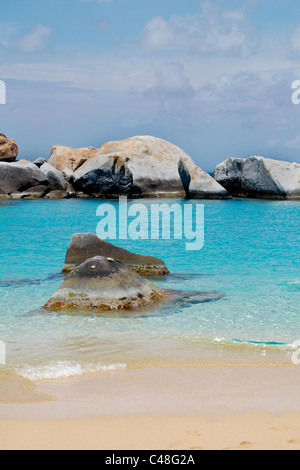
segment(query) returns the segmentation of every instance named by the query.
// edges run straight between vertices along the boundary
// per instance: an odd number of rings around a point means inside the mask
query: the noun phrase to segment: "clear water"
[[[205,245],[201,251],[185,251],[185,240],[146,240],[113,242],[132,251],[163,258],[172,273],[163,279],[152,280],[162,287],[187,290],[214,290],[224,293],[225,297],[219,301],[182,307],[156,307],[152,312],[121,315],[95,315],[89,314],[67,315],[46,313],[40,309],[64,280],[60,273],[71,236],[79,232],[96,232],[97,221],[96,212],[101,200],[15,201],[0,206],[0,339],[6,343],[6,366],[0,366],[0,374],[16,374],[33,379],[69,377],[87,372],[113,370],[126,367],[145,367],[189,364],[198,365],[207,362],[269,360],[289,360],[293,350],[292,342],[300,339],[299,202],[247,200],[217,201],[205,201]],[[148,206],[154,201],[141,201]],[[117,208],[119,202],[112,202]]]

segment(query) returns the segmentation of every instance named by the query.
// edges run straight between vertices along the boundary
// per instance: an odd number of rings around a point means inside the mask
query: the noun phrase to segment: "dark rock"
[[[217,166],[213,174],[213,176],[221,185],[225,187],[232,196],[277,199],[300,199],[300,164],[294,163],[284,162],[257,156],[254,156],[247,159],[235,158],[230,158]]]
[[[98,310],[102,311],[129,310],[148,307],[162,300],[167,296],[167,292],[159,288],[137,274],[120,261],[110,258],[106,258],[98,256],[87,260],[72,271],[64,282],[44,307],[46,310],[55,311],[80,309],[83,310]]]
[[[83,263],[87,259],[96,256],[100,256],[117,259],[121,261],[136,272],[142,275],[161,275],[168,274],[169,270],[163,261],[156,257],[139,255],[115,246],[112,244],[97,237],[96,234],[88,233],[86,234],[77,234],[73,235],[68,248],[64,265],[63,270],[64,273],[69,273],[77,266]]]
[[[47,163],[47,160],[41,157],[37,159],[33,162],[33,163],[40,168],[44,163]]]

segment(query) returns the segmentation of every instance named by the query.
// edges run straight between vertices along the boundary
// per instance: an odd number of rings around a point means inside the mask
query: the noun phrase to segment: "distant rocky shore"
[[[4,134],[0,134],[0,200],[11,199],[60,199],[76,197],[81,198],[118,198],[123,195],[132,198],[150,198],[154,197],[200,199],[229,199],[233,197],[249,197],[275,199],[300,199],[300,164],[291,163],[255,156],[248,159],[230,158],[217,166],[212,176],[205,172],[180,148],[164,140],[149,136],[139,136],[120,141],[106,143],[100,149],[92,148],[73,149],[61,146],[52,147],[49,159],[40,158],[33,162],[22,160],[17,161],[18,147],[14,139],[9,140]]]

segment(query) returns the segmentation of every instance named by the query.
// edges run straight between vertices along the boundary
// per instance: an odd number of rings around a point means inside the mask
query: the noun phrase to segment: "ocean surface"
[[[72,199],[60,201],[10,201],[0,206],[0,343],[6,347],[6,365],[0,365],[0,376],[20,376],[32,380],[65,378],[93,372],[105,373],[127,368],[162,366],[198,366],[209,364],[268,362],[277,363],[290,361],[295,348],[292,343],[300,339],[300,288],[299,257],[300,233],[299,202],[250,200],[210,201],[138,201],[150,208],[151,204],[160,202],[186,204],[204,203],[205,215],[205,241],[203,249],[196,251],[186,251],[186,240],[110,240],[115,244],[141,254],[158,256],[166,262],[171,274],[163,278],[156,278],[151,280],[162,287],[190,291],[216,291],[225,295],[220,300],[199,304],[157,306],[152,311],[121,314],[96,314],[92,312],[67,315],[40,310],[64,280],[61,272],[70,238],[74,233],[85,232],[95,233],[99,219],[96,214],[100,204],[111,203],[118,210],[118,201],[84,200]]]

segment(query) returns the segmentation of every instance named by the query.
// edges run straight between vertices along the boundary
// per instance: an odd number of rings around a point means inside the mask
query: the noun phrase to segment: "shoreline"
[[[159,368],[108,372],[69,379],[38,382],[31,392],[39,395],[40,402],[28,403],[0,404],[0,449],[68,449],[141,450],[172,450],[223,449],[227,448],[246,449],[300,449],[300,367],[294,366],[258,365],[191,368]]]

